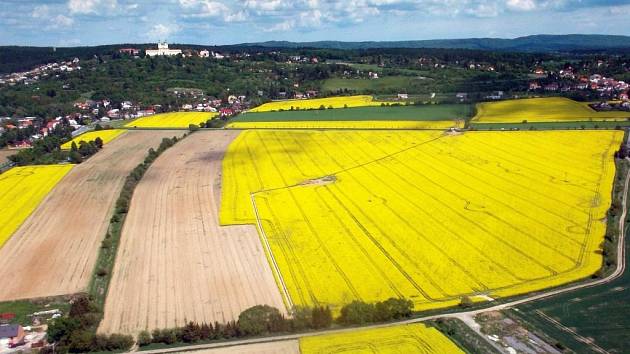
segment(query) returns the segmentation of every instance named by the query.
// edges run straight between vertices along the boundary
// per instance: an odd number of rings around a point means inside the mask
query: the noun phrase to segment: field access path
[[[202,323],[224,322],[237,319],[240,312],[252,306],[266,304],[284,310],[283,301],[266,258],[255,225],[219,226],[220,187],[223,155],[239,131],[199,131],[186,138],[160,156],[151,166],[135,190],[121,236],[121,241],[105,307],[105,316],[98,331],[106,333],[116,332],[134,334],[144,330],[182,326],[187,320]]]
[[[145,131],[126,133],[107,145],[100,151],[85,162],[76,166],[66,175],[0,250],[0,278],[2,282],[0,289],[0,301],[46,297],[78,293],[86,290],[93,271],[101,241],[105,236],[115,201],[126,177],[135,166],[143,161],[149,147],[157,148],[162,138],[182,134],[175,131]]]
[[[144,354],[170,353],[218,348],[227,348],[239,345],[253,345],[264,343],[290,341],[304,337],[325,334],[342,333],[355,331],[360,329],[379,328],[403,325],[434,320],[441,318],[455,318],[467,320],[481,313],[492,311],[498,311],[510,308],[526,303],[586,288],[608,284],[621,276],[626,269],[625,242],[625,224],[628,208],[628,195],[630,184],[630,169],[625,177],[622,206],[623,210],[619,220],[619,238],[617,246],[617,265],[614,271],[605,278],[581,282],[577,284],[541,292],[519,298],[515,300],[479,309],[467,311],[452,312],[409,319],[404,321],[373,325],[362,327],[348,328],[278,336],[249,339],[218,343],[204,344],[173,348],[143,351]],[[630,163],[630,158],[626,161]]]

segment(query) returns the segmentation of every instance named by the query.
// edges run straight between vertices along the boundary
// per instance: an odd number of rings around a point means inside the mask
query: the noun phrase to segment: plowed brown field
[[[296,339],[291,341],[286,341],[266,343],[234,346],[214,349],[209,349],[190,352],[190,354],[300,354],[299,343]]]
[[[63,295],[84,291],[87,287],[98,253],[98,248],[106,232],[113,206],[126,177],[133,168],[143,160],[149,148],[158,146],[162,138],[182,134],[175,131],[139,131],[126,133],[85,162],[72,169],[5,244],[0,250],[0,301]]]
[[[117,332],[134,334],[144,329],[166,328],[183,325],[186,320],[200,322],[223,322],[236,319],[241,311],[254,305],[267,304],[282,309],[283,303],[254,225],[219,227],[218,219],[222,158],[229,144],[239,133],[232,131],[200,131],[188,137],[167,151],[152,164],[135,191],[122,233],[122,238],[105,307],[105,316],[99,331],[106,333]]]

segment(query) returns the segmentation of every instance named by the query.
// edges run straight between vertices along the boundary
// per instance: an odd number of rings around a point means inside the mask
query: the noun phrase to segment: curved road
[[[304,337],[326,334],[331,334],[349,332],[359,329],[373,329],[421,322],[443,318],[451,318],[472,317],[484,312],[502,310],[526,303],[542,299],[556,295],[570,292],[585,288],[597,286],[609,283],[615,280],[621,276],[625,270],[626,266],[625,251],[625,235],[624,230],[628,207],[627,206],[628,192],[630,181],[630,168],[625,178],[622,202],[623,209],[619,223],[619,238],[617,246],[617,266],[613,273],[604,278],[584,282],[571,286],[548,291],[501,304],[480,309],[427,316],[396,322],[359,327],[338,329],[269,337],[240,340],[218,343],[203,344],[157,350],[141,351],[147,354],[169,353],[199,350],[251,344],[290,340],[294,340]],[[630,158],[626,158],[627,162],[630,162]]]

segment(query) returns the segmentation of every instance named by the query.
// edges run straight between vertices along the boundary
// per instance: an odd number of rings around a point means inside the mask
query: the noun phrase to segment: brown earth
[[[7,157],[18,153],[20,151],[18,150],[13,150],[3,149],[1,150],[0,151],[0,165],[5,163],[9,161],[7,158]]]
[[[199,131],[188,137],[167,151],[154,162],[136,188],[125,224],[105,308],[105,316],[98,331],[105,333],[117,332],[135,334],[141,331],[185,325],[185,321],[195,321],[199,323],[224,322],[237,319],[240,312],[251,306],[265,304],[284,310],[282,299],[267,261],[256,229],[252,225],[220,227],[218,219],[222,159],[230,142],[239,134],[235,131]]]
[[[105,146],[103,150],[71,170],[49,194],[0,250],[0,301],[63,295],[85,291],[91,277],[101,241],[105,236],[115,201],[118,196],[126,177],[137,164],[143,161],[149,148],[158,146],[163,137],[170,137],[181,133],[174,131],[144,131],[140,132],[128,132]]]
[[[265,343],[227,347],[214,349],[209,349],[190,352],[190,354],[300,354],[299,343],[297,340]]]

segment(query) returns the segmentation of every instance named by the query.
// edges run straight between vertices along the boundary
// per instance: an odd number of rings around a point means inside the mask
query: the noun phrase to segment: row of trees
[[[264,334],[291,333],[329,328],[333,325],[333,317],[330,307],[319,306],[311,308],[307,307],[299,307],[294,309],[290,318],[285,317],[278,309],[267,305],[257,305],[242,312],[239,316],[238,321],[232,321],[222,324],[217,322],[213,324],[189,322],[184,327],[168,329],[157,329],[151,332],[145,331],[141,332],[138,338],[138,345],[143,346],[158,343],[170,345],[178,342],[189,343],[264,335]],[[391,298],[385,301],[374,303],[367,303],[360,301],[355,301],[342,307],[340,316],[336,321],[338,325],[361,325],[369,323],[393,321],[408,318],[412,315],[413,302],[406,299]]]
[[[134,341],[133,337],[129,335],[115,334],[108,335],[96,334],[96,329],[102,316],[98,307],[88,296],[81,296],[73,300],[70,310],[69,316],[55,319],[48,324],[47,337],[48,341],[56,343],[54,353],[72,352],[79,353],[94,351],[117,351],[128,350],[134,345]]]

